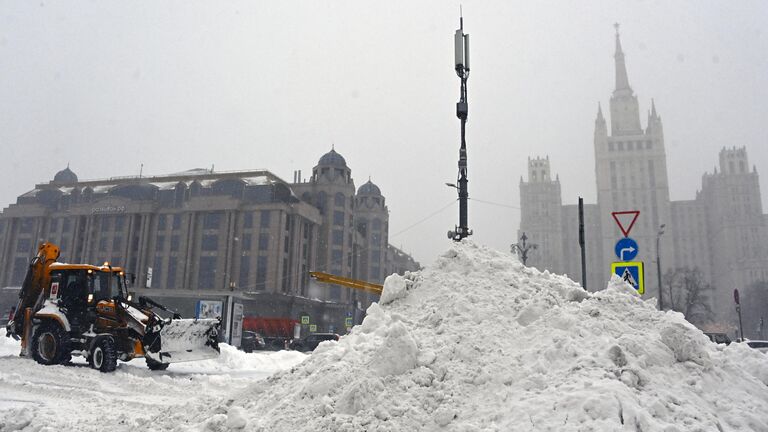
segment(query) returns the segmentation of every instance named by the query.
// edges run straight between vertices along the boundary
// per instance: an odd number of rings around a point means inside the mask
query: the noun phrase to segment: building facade
[[[268,317],[293,317],[311,313],[331,328],[339,329],[347,316],[359,317],[376,296],[351,293],[349,288],[316,284],[309,276],[309,271],[323,271],[381,284],[391,269],[387,263],[389,213],[379,188],[369,181],[357,191],[344,158],[333,150],[321,157],[310,180],[288,183],[268,171],[214,172],[200,169],[153,177],[127,177],[82,181],[67,167],[50,182],[37,185],[0,213],[0,286],[6,291],[18,289],[39,242],[48,241],[58,244],[63,252],[60,261],[91,263],[111,262],[137,275],[134,287],[137,293],[159,298],[189,315],[193,313],[196,300],[236,296],[245,306],[245,314]],[[408,256],[406,268],[417,269],[419,264]],[[0,305],[5,312],[11,305]]]
[[[652,100],[644,129],[641,123],[638,99],[630,85],[618,31],[615,42],[615,86],[610,102],[610,125],[599,104],[594,131],[594,145],[597,203],[584,205],[585,221],[588,289],[603,289],[610,275],[610,263],[618,260],[614,251],[615,242],[623,236],[612,216],[612,212],[639,210],[640,214],[630,234],[639,245],[639,253],[635,261],[644,261],[646,297],[658,297],[657,254],[661,257],[662,273],[678,267],[699,268],[715,289],[711,307],[723,317],[730,317],[732,308],[731,292],[735,288],[743,288],[756,281],[767,280],[768,254],[765,243],[768,230],[763,212],[757,171],[749,168],[746,148],[723,149],[719,156],[719,169],[703,175],[701,189],[693,200],[671,202],[662,121]],[[518,237],[524,232],[539,248],[529,256],[529,263],[535,267],[569,275],[576,280],[581,280],[581,267],[578,237],[578,210],[576,205],[562,205],[559,177],[552,178],[549,157],[528,159],[528,180],[520,179],[521,219]]]

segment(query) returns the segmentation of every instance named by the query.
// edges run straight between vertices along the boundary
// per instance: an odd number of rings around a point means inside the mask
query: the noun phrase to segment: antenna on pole
[[[458,178],[457,185],[450,185],[458,189],[459,201],[459,222],[454,231],[448,231],[448,237],[458,242],[473,233],[468,227],[468,200],[467,155],[465,135],[465,130],[468,113],[467,88],[467,81],[470,69],[469,64],[469,35],[463,32],[463,11],[460,4],[460,28],[456,30],[454,39],[455,43],[455,71],[461,82],[460,87],[460,99],[456,106],[456,114],[461,124],[461,140],[458,165]]]

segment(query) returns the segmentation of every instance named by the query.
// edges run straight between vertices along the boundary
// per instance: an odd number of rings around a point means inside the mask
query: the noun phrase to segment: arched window
[[[343,193],[339,192],[335,194],[334,201],[335,206],[342,207],[345,205],[346,198],[345,197]]]

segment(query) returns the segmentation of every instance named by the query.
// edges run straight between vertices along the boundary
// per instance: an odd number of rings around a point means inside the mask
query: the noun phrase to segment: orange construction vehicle
[[[116,368],[117,360],[126,361],[143,356],[151,370],[165,370],[170,363],[216,357],[219,353],[218,341],[219,319],[181,319],[179,315],[148,298],[141,296],[136,304],[127,290],[126,272],[105,262],[103,266],[58,263],[59,248],[51,243],[41,243],[37,254],[31,261],[21,289],[14,317],[6,326],[6,336],[21,339],[22,356],[30,355],[38,362],[46,365],[67,363],[73,355],[84,356],[92,367],[103,372],[110,372]],[[171,313],[172,317],[164,318],[152,309],[157,308]]]

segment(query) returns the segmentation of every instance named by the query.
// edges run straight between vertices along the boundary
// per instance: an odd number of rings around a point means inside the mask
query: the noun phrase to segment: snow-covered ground
[[[38,432],[73,431],[163,431],[176,426],[156,417],[165,410],[182,413],[208,405],[217,406],[231,394],[279,371],[290,368],[307,358],[307,354],[291,351],[245,353],[225,344],[221,344],[221,357],[211,360],[173,364],[165,371],[150,371],[142,358],[125,363],[119,362],[116,372],[105,374],[90,368],[82,358],[75,357],[71,366],[42,366],[30,359],[18,357],[20,346],[18,342],[5,336],[4,330],[0,330],[0,431],[34,431]]]
[[[115,374],[103,374],[84,367],[45,367],[13,356],[17,347],[0,345],[5,354],[0,360],[0,430],[50,431],[61,430],[289,431],[681,431],[768,431],[768,356],[741,344],[715,345],[677,313],[656,311],[654,300],[645,301],[617,278],[605,290],[588,294],[570,279],[524,267],[514,257],[466,241],[454,245],[423,272],[387,278],[380,303],[371,306],[363,323],[338,342],[325,342],[310,357],[296,353],[244,354],[225,346],[219,360],[175,365],[164,373],[149,372],[140,362],[123,363]]]

